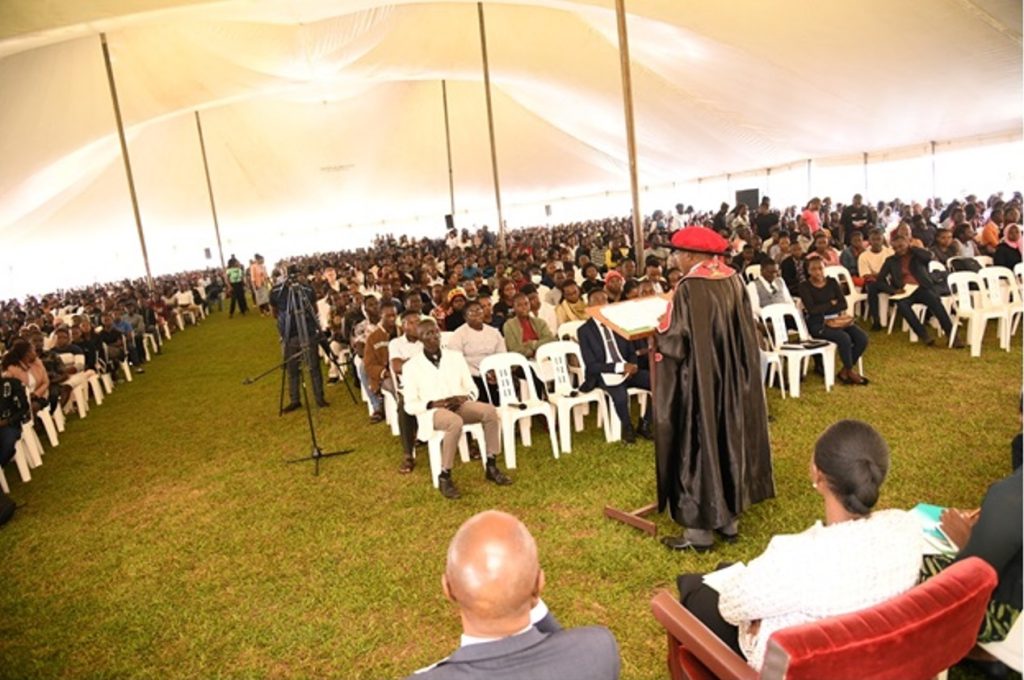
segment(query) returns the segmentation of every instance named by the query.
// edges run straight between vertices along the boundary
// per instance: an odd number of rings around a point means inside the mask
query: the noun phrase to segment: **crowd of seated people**
[[[73,399],[74,395],[87,403],[90,388],[96,402],[104,381],[110,385],[129,380],[131,375],[145,373],[145,365],[173,333],[185,327],[187,317],[193,324],[208,312],[210,304],[215,304],[223,287],[220,272],[192,272],[157,278],[151,287],[143,281],[127,281],[53,293],[0,303],[0,376],[14,380],[28,392],[28,406],[16,419],[6,418],[0,425],[0,466],[5,466],[14,459],[19,441],[23,440],[22,424],[26,421],[42,433],[44,420],[33,417],[43,411],[62,423],[64,413],[76,411],[82,416],[86,408]],[[50,434],[39,438],[40,445]]]

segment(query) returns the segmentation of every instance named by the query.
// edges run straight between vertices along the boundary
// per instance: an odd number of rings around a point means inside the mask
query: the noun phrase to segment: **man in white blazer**
[[[486,452],[486,479],[500,485],[509,485],[513,481],[498,468],[496,459],[499,449],[500,419],[493,405],[476,401],[477,389],[465,359],[460,352],[440,348],[440,332],[434,320],[427,320],[420,323],[419,335],[424,351],[409,359],[402,367],[405,412],[420,419],[431,417],[434,430],[444,432],[442,447],[442,467],[438,482],[439,491],[448,499],[457,499],[460,495],[451,478],[451,471],[464,424],[481,423],[484,429]]]

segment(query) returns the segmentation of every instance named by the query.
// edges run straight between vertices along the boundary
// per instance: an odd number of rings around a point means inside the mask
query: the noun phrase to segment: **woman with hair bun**
[[[842,420],[829,427],[817,441],[810,466],[811,487],[822,497],[825,518],[800,534],[774,536],[763,554],[744,565],[740,563],[710,575],[686,574],[679,576],[680,602],[737,652],[742,654],[754,668],[760,669],[768,639],[776,630],[874,606],[913,587],[922,561],[922,534],[919,522],[904,510],[874,510],[890,464],[889,446],[876,430],[863,421]]]

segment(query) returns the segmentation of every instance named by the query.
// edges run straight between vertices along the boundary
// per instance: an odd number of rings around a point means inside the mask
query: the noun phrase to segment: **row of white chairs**
[[[67,414],[76,412],[80,420],[86,418],[91,407],[90,398],[95,406],[102,405],[105,397],[113,392],[115,385],[111,372],[86,371],[84,356],[60,352],[59,356],[65,366],[74,367],[80,379],[72,378],[71,391],[67,404],[51,411],[47,408],[36,409],[32,404],[28,388],[24,388],[31,411],[31,417],[22,424],[22,435],[16,443],[13,459],[22,482],[31,482],[31,470],[41,466],[46,452],[42,441],[35,430],[35,421],[40,422],[50,448],[56,448],[60,445],[59,435],[66,430]],[[143,348],[148,362],[159,351],[161,344],[153,334],[145,334],[143,341]],[[128,348],[126,340],[122,339],[124,346],[124,357],[117,366],[123,373],[126,382],[131,382],[133,378],[128,357]],[[0,490],[9,494],[9,485],[1,467],[0,470]],[[162,329],[166,334],[166,340],[172,336],[165,321]],[[111,366],[108,355],[107,366]],[[194,325],[196,320],[193,314],[192,319]],[[201,312],[201,318],[205,318],[205,314]]]

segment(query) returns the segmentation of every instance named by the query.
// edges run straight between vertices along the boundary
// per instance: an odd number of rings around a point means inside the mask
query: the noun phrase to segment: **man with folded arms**
[[[565,630],[549,615],[540,597],[544,584],[544,571],[540,568],[536,543],[525,526],[513,516],[499,511],[486,511],[471,518],[462,525],[450,543],[442,586],[445,597],[459,608],[463,630],[460,648],[447,658],[412,675],[407,679],[438,680],[472,679],[503,680],[615,680],[619,677],[620,663],[615,637],[605,628],[595,626]]]
[[[499,448],[500,419],[494,406],[476,401],[476,388],[463,355],[458,351],[440,348],[440,331],[432,320],[420,322],[419,335],[424,350],[403,364],[402,375],[406,412],[419,417],[431,416],[434,429],[443,433],[441,474],[438,481],[439,491],[448,499],[459,499],[460,495],[451,478],[451,472],[464,424],[481,423],[484,429],[486,450],[486,479],[500,485],[508,485],[513,482],[497,466],[496,458]]]

